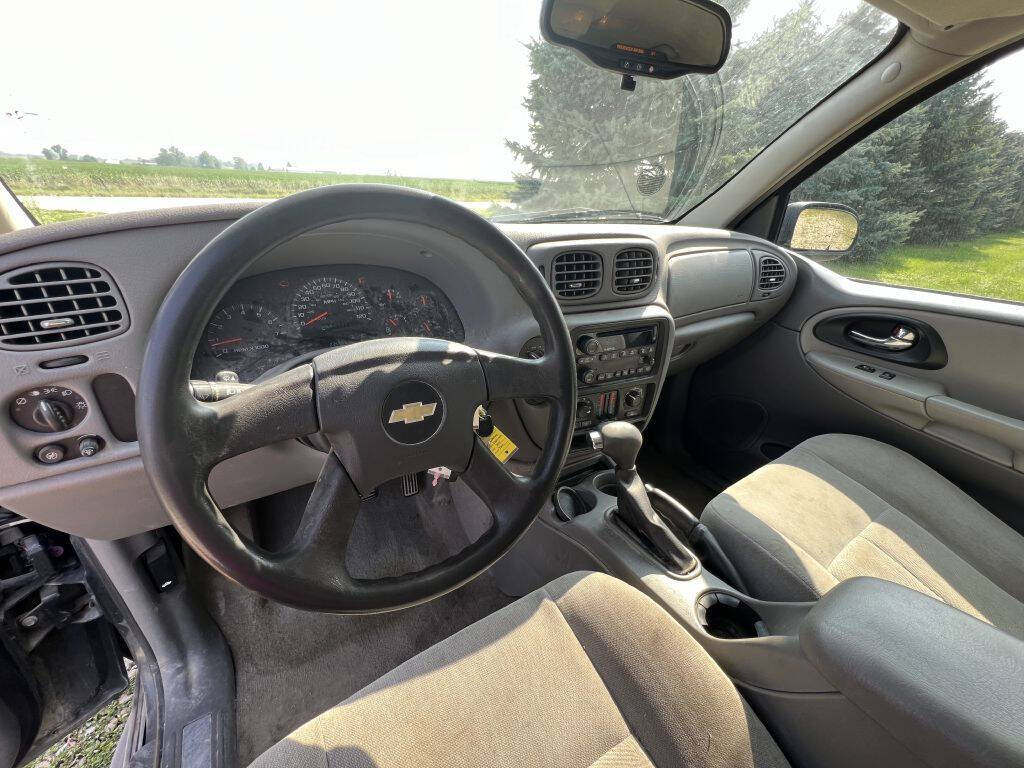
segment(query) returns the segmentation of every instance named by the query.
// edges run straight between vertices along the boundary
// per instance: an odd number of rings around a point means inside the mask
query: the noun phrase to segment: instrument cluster
[[[449,298],[432,282],[412,273],[392,268],[363,265],[335,265],[284,269],[242,279],[229,290],[208,323],[193,362],[192,378],[211,380],[220,372],[233,371],[240,382],[251,383],[263,374],[291,360],[350,343],[389,336],[419,336],[464,341],[464,326]]]

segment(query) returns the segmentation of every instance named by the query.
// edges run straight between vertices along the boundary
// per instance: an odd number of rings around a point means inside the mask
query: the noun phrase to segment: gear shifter
[[[692,571],[699,564],[695,557],[674,534],[654,509],[645,487],[636,470],[636,459],[642,445],[642,435],[635,426],[627,422],[616,421],[602,423],[598,429],[589,433],[593,446],[611,460],[615,467],[618,505],[616,514],[622,522],[650,546],[655,555],[674,570],[684,573]]]

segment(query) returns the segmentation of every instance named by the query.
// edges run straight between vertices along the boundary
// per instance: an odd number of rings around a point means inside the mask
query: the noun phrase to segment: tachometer
[[[440,302],[434,294],[421,291],[414,294],[411,300],[410,323],[414,335],[440,338],[453,339],[457,336],[455,322],[446,310],[444,303]]]
[[[343,340],[355,340],[364,338],[372,325],[373,311],[363,291],[348,281],[335,277],[315,278],[304,284],[296,293],[291,306],[291,314],[295,328],[303,338],[326,336]]]
[[[239,362],[251,358],[259,359],[270,348],[281,328],[281,319],[275,314],[260,303],[242,302],[221,308],[214,315],[207,326],[206,343],[210,354],[217,358],[226,362]]]

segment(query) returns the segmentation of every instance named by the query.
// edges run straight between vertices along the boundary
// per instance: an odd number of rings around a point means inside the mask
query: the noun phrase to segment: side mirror
[[[788,205],[780,231],[779,244],[801,253],[817,261],[827,261],[852,254],[859,230],[859,220],[855,211],[847,206],[835,203],[813,202],[797,202]]]
[[[714,73],[723,65],[729,52],[731,36],[731,18],[726,10],[712,0],[544,0],[541,16],[541,33],[548,42],[576,50],[597,66],[619,72],[630,82],[633,76],[669,79],[689,73]]]

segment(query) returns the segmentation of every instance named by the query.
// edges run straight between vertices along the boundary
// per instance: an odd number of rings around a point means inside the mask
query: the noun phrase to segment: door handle
[[[879,338],[855,329],[846,330],[847,336],[854,341],[868,347],[893,352],[903,351],[912,348],[917,341],[917,331],[905,325],[896,325],[887,338]]]

